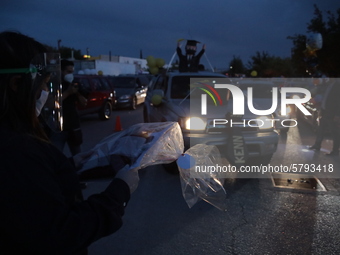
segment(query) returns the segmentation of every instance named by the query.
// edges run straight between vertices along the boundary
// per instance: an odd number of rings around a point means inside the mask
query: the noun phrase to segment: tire
[[[132,110],[136,110],[137,106],[137,101],[136,97],[133,97],[130,105],[130,109]]]
[[[262,157],[249,158],[247,162],[247,165],[253,165],[258,166],[263,165],[261,166],[266,165],[268,165],[270,162],[273,155],[274,154],[268,154],[270,155],[260,156]]]
[[[176,161],[168,164],[163,164],[163,166],[166,172],[167,172],[173,175],[178,175],[179,173],[178,167]]]
[[[287,134],[288,130],[289,132],[289,127],[284,127],[286,128],[280,129],[280,133],[283,134]]]
[[[145,107],[144,106],[143,113],[143,117],[144,123],[149,123],[150,122],[149,119],[147,111]]]
[[[102,120],[109,120],[112,112],[112,107],[111,103],[107,101],[100,110],[98,114],[99,114],[99,118]]]

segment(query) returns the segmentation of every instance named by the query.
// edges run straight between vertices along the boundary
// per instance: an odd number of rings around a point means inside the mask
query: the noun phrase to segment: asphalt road
[[[90,246],[89,255],[106,255],[110,254],[127,255],[137,255],[212,254],[216,255],[235,254],[328,254],[340,254],[340,183],[338,179],[330,178],[319,178],[327,191],[291,189],[274,187],[272,179],[268,178],[248,179],[229,178],[224,185],[228,195],[226,212],[221,211],[207,203],[202,201],[194,205],[190,210],[182,196],[179,176],[167,173],[162,166],[152,166],[140,171],[140,181],[138,189],[134,192],[126,210],[123,227],[111,236],[103,238]],[[331,140],[324,140],[322,152],[307,151],[305,146],[313,143],[315,135],[307,125],[301,123],[298,127],[290,130],[286,136],[281,136],[279,147],[271,162],[272,165],[298,163],[313,164],[334,164],[334,171],[339,171],[339,157],[328,157],[323,154],[331,149]],[[123,110],[115,111],[112,119],[103,122],[99,120],[96,115],[90,115],[82,118],[82,125],[84,136],[83,151],[88,150],[99,141],[114,131],[116,116],[120,116],[123,128],[128,128],[131,124],[142,122],[142,108],[140,105],[136,111]],[[84,192],[85,197],[102,190],[107,186],[108,180],[89,182]]]

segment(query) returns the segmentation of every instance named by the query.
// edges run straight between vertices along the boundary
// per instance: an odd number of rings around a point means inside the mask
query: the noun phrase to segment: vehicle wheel
[[[280,133],[283,134],[287,134],[288,130],[289,132],[289,127],[284,127],[286,128],[280,129]]]
[[[143,111],[143,115],[144,123],[149,123],[150,121],[149,120],[147,111],[145,107],[144,107]]]
[[[110,119],[110,118],[112,111],[112,107],[110,102],[106,102],[100,110],[99,113],[99,118],[102,120],[106,120]]]
[[[133,97],[131,102],[130,109],[135,110],[137,107],[137,101],[136,97]]]
[[[163,164],[163,166],[165,170],[166,171],[171,174],[176,175],[180,174],[179,173],[178,167],[176,161],[173,162],[168,164]]]

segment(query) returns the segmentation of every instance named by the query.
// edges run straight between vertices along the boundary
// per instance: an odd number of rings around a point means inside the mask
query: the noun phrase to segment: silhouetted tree
[[[62,59],[63,58],[68,59],[72,57],[72,52],[73,50],[73,55],[74,59],[80,60],[83,59],[83,53],[82,55],[81,50],[77,50],[73,48],[62,46],[61,48],[60,46],[60,51],[59,51]]]
[[[64,46],[60,47],[60,51],[55,47],[50,46],[48,45],[44,45],[47,49],[48,51],[53,52],[59,52],[61,56],[61,58],[70,59],[72,56],[72,52],[73,50],[73,55],[74,59],[81,60],[83,59],[83,55],[81,52],[81,50],[77,50],[73,48],[67,47]]]
[[[227,71],[230,76],[234,76],[238,74],[244,74],[246,70],[246,69],[241,58],[233,56],[233,58],[230,62],[229,66],[229,70]]]
[[[315,53],[318,59],[318,65],[314,67],[309,66],[304,53],[306,46],[306,35],[297,34],[293,36],[287,37],[293,41],[292,56],[292,60],[294,67],[294,71],[296,75],[305,76],[308,69],[313,73],[320,71],[331,76],[339,76],[340,74],[340,7],[334,15],[330,10],[326,12],[327,16],[327,20],[325,20],[323,13],[315,4],[314,7],[314,16],[311,21],[307,25],[307,33],[320,33],[323,38],[323,47]]]
[[[270,56],[268,52],[262,52],[257,51],[255,55],[251,57],[251,61],[248,62],[248,66],[250,73],[253,69],[257,72],[257,76],[260,77],[272,77],[291,76],[292,72],[291,66],[291,62],[290,58],[282,58],[274,56]]]

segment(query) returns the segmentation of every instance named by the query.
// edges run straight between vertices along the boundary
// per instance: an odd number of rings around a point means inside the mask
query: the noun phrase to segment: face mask
[[[189,55],[194,55],[196,52],[196,50],[190,49],[186,49],[186,54]]]
[[[46,102],[48,98],[49,92],[44,90],[42,90],[41,93],[40,98],[36,100],[36,115],[39,116],[41,112],[41,110]]]
[[[72,82],[74,78],[73,74],[67,74],[64,76],[64,80],[69,83],[73,83]]]

